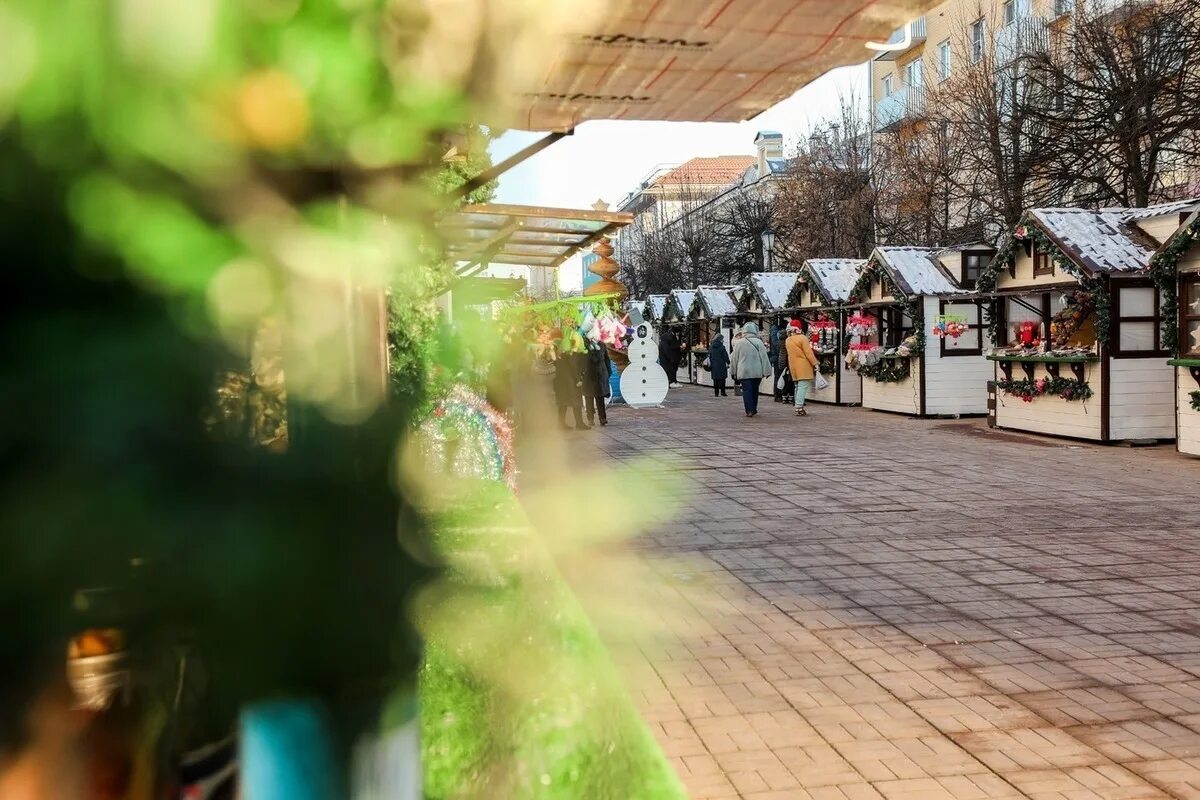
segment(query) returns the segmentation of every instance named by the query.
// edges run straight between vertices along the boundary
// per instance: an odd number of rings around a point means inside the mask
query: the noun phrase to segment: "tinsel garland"
[[[1192,410],[1200,412],[1200,390],[1192,390],[1189,395],[1189,399]]]
[[[502,482],[516,490],[516,472],[512,425],[507,418],[478,395],[459,384],[437,404],[431,416],[422,423],[419,430],[423,452],[430,467],[457,476]]]
[[[1009,269],[1015,264],[1017,243],[1031,239],[1035,248],[1048,254],[1058,268],[1078,281],[1082,289],[1092,295],[1095,302],[1096,328],[1097,341],[1102,345],[1107,344],[1110,333],[1110,300],[1106,282],[1102,278],[1089,276],[1067,257],[1057,245],[1041,230],[1032,224],[1029,217],[1025,217],[1012,233],[1002,241],[993,259],[977,280],[978,291],[985,293],[995,291],[998,273],[1002,270]],[[995,301],[985,307],[986,325],[994,343],[1000,342],[1000,315]]]
[[[1176,233],[1164,248],[1155,255],[1150,264],[1150,276],[1160,292],[1161,347],[1177,355],[1178,337],[1178,283],[1177,266],[1179,261],[1200,237],[1200,217],[1196,217],[1185,230]]]
[[[1055,395],[1067,401],[1086,400],[1094,395],[1087,382],[1065,377],[1044,377],[1036,379],[1002,379],[996,382],[997,388],[1009,395],[1019,397],[1025,402],[1031,402],[1036,397],[1046,395]]]

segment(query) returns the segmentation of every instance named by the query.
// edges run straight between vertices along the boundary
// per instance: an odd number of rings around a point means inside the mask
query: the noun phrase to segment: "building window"
[[[1180,295],[1180,351],[1191,356],[1200,355],[1200,274],[1191,274],[1183,278]]]
[[[1030,5],[1029,0],[1006,0],[1003,7],[1005,25],[1009,25],[1025,17],[1030,15]]]
[[[970,302],[947,302],[943,301],[940,306],[940,310],[943,315],[950,315],[964,318],[969,329],[957,338],[947,336],[941,339],[940,349],[942,357],[957,356],[982,355],[983,331],[981,309],[978,304]]]
[[[969,29],[970,37],[970,50],[972,63],[978,63],[984,58],[985,48],[986,23],[984,18],[980,18],[971,24]]]
[[[937,50],[937,73],[940,81],[944,81],[950,77],[952,65],[951,58],[951,48],[949,40],[945,40],[938,45]]]
[[[1055,273],[1054,260],[1048,252],[1040,249],[1035,246],[1033,250],[1033,274],[1035,277],[1044,276],[1053,276]]]
[[[1114,355],[1118,357],[1151,357],[1165,355],[1161,349],[1159,310],[1159,293],[1150,283],[1139,283],[1135,285],[1118,285],[1114,291],[1113,316],[1117,334],[1112,338],[1115,344]]]
[[[885,97],[890,97],[894,91],[893,76],[890,74],[883,76],[883,92]]]
[[[905,83],[907,86],[920,89],[923,85],[922,60],[919,58],[907,63],[904,67]]]
[[[992,254],[963,252],[962,284],[964,288],[974,289],[980,276],[985,268],[991,263]]]

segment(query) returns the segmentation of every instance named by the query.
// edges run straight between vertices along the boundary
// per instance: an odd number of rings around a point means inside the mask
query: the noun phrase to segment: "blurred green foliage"
[[[66,638],[85,624],[114,624],[128,631],[134,658],[152,659],[161,644],[187,642],[203,660],[208,681],[196,726],[219,728],[232,722],[236,708],[260,698],[301,695],[327,701],[347,741],[373,725],[380,696],[412,680],[420,649],[404,615],[404,601],[425,574],[401,542],[422,537],[425,520],[392,485],[392,458],[421,401],[422,339],[414,335],[408,393],[387,406],[356,405],[354,427],[328,421],[348,401],[341,384],[288,382],[290,411],[305,427],[285,453],[267,453],[242,436],[211,425],[216,376],[245,368],[254,332],[268,318],[311,338],[305,354],[316,377],[346,371],[337,320],[319,292],[300,293],[294,275],[317,287],[351,269],[356,283],[383,287],[401,275],[397,296],[434,285],[428,254],[418,244],[434,207],[439,140],[462,125],[466,108],[459,88],[432,84],[405,70],[405,58],[428,20],[385,0],[62,0],[6,0],[0,4],[0,36],[12,57],[0,82],[0,224],[12,269],[3,270],[0,462],[0,756],[22,743],[31,699],[62,676]],[[81,616],[71,603],[79,589],[104,589],[114,598],[103,615]],[[385,200],[392,222],[380,226],[374,205]]]
[[[640,716],[587,615],[557,571],[519,505],[499,486],[479,485],[434,517],[436,547],[450,565],[447,575],[423,597],[421,618],[430,642],[420,676],[423,755],[426,795],[431,800],[498,797],[585,800],[596,798],[645,798],[681,800],[687,795]],[[586,508],[589,501],[577,496],[558,508]],[[565,530],[557,532],[572,539],[566,548],[585,544]],[[585,497],[591,482],[581,482],[577,488]],[[617,485],[632,491],[632,480]]]

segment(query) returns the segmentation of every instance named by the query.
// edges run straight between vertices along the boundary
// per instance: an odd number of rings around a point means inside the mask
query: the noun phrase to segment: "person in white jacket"
[[[761,380],[772,373],[770,357],[766,346],[760,338],[758,326],[753,323],[746,323],[741,330],[742,336],[735,342],[730,361],[730,370],[733,380],[741,385],[742,395],[746,415],[749,419],[758,415],[758,391]]]

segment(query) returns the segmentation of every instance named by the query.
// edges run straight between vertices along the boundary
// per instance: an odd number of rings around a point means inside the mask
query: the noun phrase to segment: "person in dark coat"
[[[664,326],[661,331],[658,344],[659,352],[659,363],[667,374],[669,385],[673,387],[678,386],[677,374],[681,360],[681,345],[674,333],[668,327]]]
[[[724,342],[723,334],[717,334],[711,341],[709,347],[708,362],[714,387],[714,396],[727,396],[726,389],[726,381],[728,376],[729,360],[729,354]]]
[[[588,363],[586,355],[578,353],[564,353],[555,363],[554,389],[560,425],[564,428],[568,428],[566,421],[568,411],[573,414],[576,429],[585,430],[591,427],[584,422],[582,414],[583,384],[583,376]]]
[[[783,350],[779,328],[775,322],[772,322],[769,328],[769,334],[765,343],[767,346],[768,354],[774,371],[773,375],[774,381],[772,385],[774,398],[774,402],[783,402],[783,391],[778,387],[779,369],[778,365],[779,353]]]
[[[583,378],[583,392],[587,421],[590,426],[598,416],[600,426],[607,426],[607,421],[605,399],[611,395],[611,386],[612,364],[606,347],[598,342],[588,341],[587,363]]]
[[[786,344],[787,330],[780,333],[781,341],[775,352],[773,360],[775,371],[775,395],[781,398],[783,403],[790,403],[794,400],[795,387],[789,367],[789,359]],[[779,377],[783,377],[783,388],[779,388]]]

